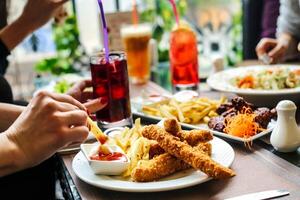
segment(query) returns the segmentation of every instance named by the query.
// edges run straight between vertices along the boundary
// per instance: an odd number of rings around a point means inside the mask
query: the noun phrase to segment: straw
[[[109,52],[110,52],[109,48],[109,44],[108,31],[106,22],[105,17],[102,1],[103,0],[98,0],[98,4],[100,9],[102,24],[103,28],[104,42],[104,46],[106,62],[109,63]]]
[[[132,13],[132,20],[134,25],[137,25],[139,22],[139,20],[137,8],[136,0],[132,0],[132,4],[133,8]]]
[[[179,26],[179,16],[177,10],[176,5],[174,0],[169,0],[173,8],[173,10],[175,17],[178,28]]]

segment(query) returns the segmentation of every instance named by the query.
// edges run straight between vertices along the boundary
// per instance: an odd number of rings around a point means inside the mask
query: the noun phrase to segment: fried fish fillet
[[[200,151],[195,151],[192,147],[185,143],[180,141],[180,140],[167,132],[163,129],[156,125],[152,125],[146,126],[142,129],[142,135],[147,138],[152,140],[156,140],[161,147],[167,152],[172,155],[182,160],[186,163],[190,165],[194,168],[202,171],[207,174],[207,175],[216,179],[221,179],[228,178],[235,175],[234,171],[228,168],[223,166],[212,160],[209,156],[204,153]]]
[[[152,159],[147,161],[142,161],[138,165],[132,172],[131,176],[134,181],[141,182],[148,182],[157,180],[161,178],[182,170],[192,167],[183,161],[173,156],[172,156],[168,153],[164,153],[159,155],[158,155]],[[200,150],[198,151],[203,151],[205,154],[210,155],[211,153],[211,144],[209,143],[202,143],[195,147],[194,146],[195,151]]]
[[[176,119],[166,119],[164,122],[164,127],[167,132],[179,138],[180,138],[181,141],[186,141],[189,145],[194,146],[201,142],[207,142],[213,139],[213,136],[210,131],[206,130],[195,130],[187,131],[181,130],[181,126],[180,125]]]

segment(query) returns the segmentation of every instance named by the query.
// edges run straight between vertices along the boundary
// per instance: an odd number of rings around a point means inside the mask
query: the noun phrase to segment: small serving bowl
[[[121,160],[105,161],[98,160],[94,160],[90,159],[90,157],[95,151],[99,145],[99,143],[96,143],[92,144],[81,144],[80,148],[83,153],[88,161],[89,164],[94,173],[94,174],[111,175],[119,175],[125,171],[128,167],[130,163],[129,159],[120,147],[114,145],[114,146],[109,145],[108,147],[114,152],[118,152],[123,153],[126,157],[127,161],[125,162]]]

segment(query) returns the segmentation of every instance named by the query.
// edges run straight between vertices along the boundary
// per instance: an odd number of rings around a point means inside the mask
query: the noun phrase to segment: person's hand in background
[[[0,162],[1,166],[0,173],[0,177],[4,175],[18,171],[38,164],[48,158],[61,148],[69,144],[84,141],[89,132],[87,125],[87,115],[86,108],[79,102],[68,95],[64,95],[45,92],[44,91],[37,94],[32,100],[15,122],[11,125],[9,129],[0,135],[0,142],[1,146],[0,155],[1,155]]]
[[[92,87],[92,81],[90,80],[84,80],[77,83],[72,87],[68,90],[67,94],[71,96],[80,102],[83,103],[90,113],[93,113],[104,108],[107,104],[107,99],[103,98],[101,98],[93,99],[93,94],[92,90],[85,90],[87,89],[91,87]]]
[[[56,13],[60,11],[63,4],[67,2],[69,0],[28,0],[27,3],[24,8],[22,15],[20,16],[20,20],[22,20],[28,26],[32,29],[32,31],[37,29],[39,28],[46,23],[52,18],[56,15]]]
[[[261,39],[256,48],[256,52],[259,59],[263,61],[267,64],[273,64],[281,61],[288,50],[290,41],[293,38],[288,34],[282,34],[278,39],[266,38]]]
[[[17,45],[31,33],[45,24],[53,17],[59,12],[64,3],[69,0],[28,0],[20,17],[15,21],[11,24],[4,28],[0,33],[0,37],[7,47],[10,50],[14,49]]]

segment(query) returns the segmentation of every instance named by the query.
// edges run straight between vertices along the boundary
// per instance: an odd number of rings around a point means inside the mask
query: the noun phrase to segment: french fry
[[[108,139],[108,138],[99,128],[96,123],[97,122],[92,121],[92,120],[89,116],[87,120],[88,125],[90,128],[90,132],[92,132],[92,133],[99,142],[100,144],[104,144]]]
[[[173,99],[166,100],[149,105],[143,107],[142,111],[149,115],[157,116],[165,118],[176,118],[180,122],[191,124],[207,123],[211,117],[219,116],[216,112],[217,107],[221,104],[226,102],[226,98],[223,96],[218,100],[212,100],[208,98],[203,97],[199,98],[194,98],[188,101],[184,102],[179,102]]]

